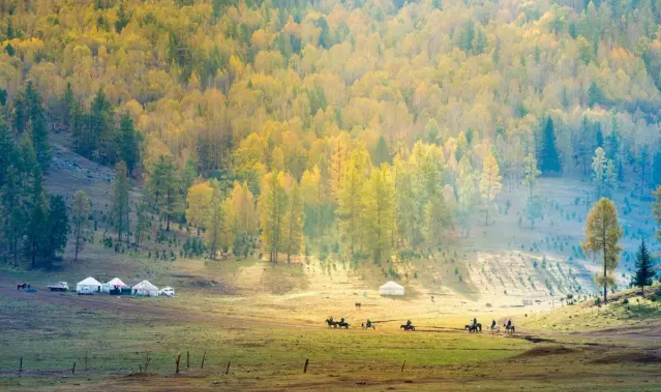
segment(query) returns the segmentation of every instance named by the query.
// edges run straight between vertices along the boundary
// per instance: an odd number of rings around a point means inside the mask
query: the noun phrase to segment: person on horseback
[[[406,325],[407,327],[411,326],[412,322],[411,324],[411,320],[407,320]]]
[[[333,316],[331,316],[330,315],[329,320],[331,323],[334,322]]]
[[[474,324],[472,324],[475,329],[477,326],[477,320],[475,317],[472,322]]]
[[[343,318],[341,318],[340,323],[340,324],[344,324],[345,323],[345,319]]]
[[[367,328],[371,328],[372,327],[372,323],[370,319],[367,319],[367,323],[366,324]]]
[[[496,321],[494,320],[492,320],[491,329],[494,329],[496,325]]]
[[[512,323],[511,319],[508,319],[507,324],[507,328],[511,328],[512,324]]]

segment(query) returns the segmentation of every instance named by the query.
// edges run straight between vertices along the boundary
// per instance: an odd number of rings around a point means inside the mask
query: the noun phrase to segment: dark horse
[[[340,321],[341,322],[337,322],[337,327],[339,328],[343,328],[348,329],[350,325],[349,323]]]
[[[404,329],[406,331],[410,330],[411,331],[415,331],[415,326],[409,324],[405,324],[400,326],[400,329]]]
[[[28,283],[21,283],[17,284],[17,290],[24,289],[26,289],[28,285],[26,284]]]
[[[470,333],[476,332],[474,333],[480,332],[482,331],[482,327],[481,323],[478,323],[474,325],[470,324],[465,325],[465,330],[468,330],[469,334]]]
[[[513,325],[509,325],[509,326],[506,324],[504,325],[505,329],[505,333],[508,334],[514,334],[515,332],[515,326]]]
[[[339,322],[332,320],[329,318],[330,319],[326,319],[326,323],[327,323],[329,328],[334,327],[332,328],[337,328]]]

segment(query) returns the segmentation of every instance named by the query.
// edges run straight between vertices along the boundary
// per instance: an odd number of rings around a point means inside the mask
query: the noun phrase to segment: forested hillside
[[[48,136],[67,132],[79,155],[118,169],[110,221],[119,237],[133,235],[137,244],[148,226],[146,214],[158,214],[164,232],[187,225],[204,230],[205,246],[213,259],[222,253],[242,257],[261,252],[273,262],[303,254],[332,252],[350,257],[380,261],[411,256],[438,247],[470,226],[498,224],[499,211],[510,208],[502,194],[515,191],[526,194],[525,223],[533,227],[544,213],[538,186],[538,176],[572,176],[594,182],[593,200],[609,195],[627,181],[636,183],[635,196],[648,197],[661,179],[661,152],[658,147],[661,95],[661,2],[649,0],[614,1],[432,0],[413,1],[165,0],[0,0],[0,96],[6,125],[0,127],[0,182],[3,198],[4,246],[17,264],[25,248],[33,266],[49,264],[67,238],[53,238],[68,221],[63,198],[48,197],[40,182],[52,159]],[[80,196],[70,224],[78,234],[85,220],[89,202]],[[129,200],[128,187],[146,180],[142,200]]]

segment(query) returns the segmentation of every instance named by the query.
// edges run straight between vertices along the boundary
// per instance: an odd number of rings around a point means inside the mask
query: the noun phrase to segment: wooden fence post
[[[23,370],[23,357],[20,358],[19,372],[22,372]]]
[[[306,359],[304,369],[304,374],[307,373],[308,363],[309,365],[309,359]]]
[[[86,350],[84,361],[84,370],[87,371],[88,369],[88,356],[89,350]]]
[[[401,372],[402,374],[406,363],[406,360],[404,360],[401,368]]]
[[[201,369],[205,368],[204,367],[204,364],[206,355],[206,351],[205,349],[201,364]]]
[[[179,374],[179,368],[181,356],[181,353],[179,353],[176,359],[176,374]]]
[[[74,362],[73,365],[72,370],[72,374],[75,374],[76,362]]]
[[[190,369],[190,358],[189,351],[187,351],[187,369]]]
[[[225,375],[227,375],[228,374],[230,369],[231,361],[228,361],[228,362]]]

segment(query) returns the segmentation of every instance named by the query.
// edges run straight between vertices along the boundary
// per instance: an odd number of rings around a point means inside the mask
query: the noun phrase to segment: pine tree
[[[137,219],[135,227],[134,240],[137,245],[141,244],[145,234],[148,230],[149,226],[147,211],[147,203],[143,200],[137,204],[136,209],[136,217]]]
[[[597,283],[603,286],[603,295],[604,303],[607,303],[607,288],[614,283],[612,274],[618,266],[620,254],[622,249],[618,244],[623,234],[620,228],[618,220],[617,213],[614,203],[610,200],[602,197],[591,209],[586,220],[586,224],[584,232],[584,239],[581,243],[581,247],[586,254],[597,255],[602,255],[602,260],[603,274],[596,278]]]
[[[74,193],[72,207],[72,217],[75,246],[75,251],[74,260],[77,261],[79,252],[80,251],[86,230],[89,225],[89,217],[91,209],[91,203],[89,198],[85,192],[81,190],[79,190]]]
[[[38,161],[42,169],[45,170],[49,167],[52,156],[51,148],[49,140],[49,135],[46,122],[45,111],[40,93],[34,87],[31,81],[26,85],[25,96],[29,108],[28,115],[32,140]]]
[[[33,169],[33,182],[29,204],[28,220],[26,230],[26,252],[31,261],[31,266],[34,270],[38,265],[38,257],[44,254],[43,248],[48,241],[48,222],[49,208],[48,197],[42,186],[42,174],[39,166],[35,165]]]
[[[553,120],[548,116],[542,129],[541,142],[540,140],[539,160],[540,168],[544,176],[551,173],[561,173],[562,169],[556,144],[556,138]]]
[[[636,256],[635,267],[636,269],[633,282],[634,285],[641,288],[643,299],[645,296],[645,286],[651,286],[656,272],[651,255],[648,250],[644,239],[642,240]]]
[[[61,120],[62,124],[67,131],[71,131],[73,126],[74,121],[74,117],[77,103],[75,98],[71,83],[67,81],[67,85],[64,93],[61,99],[61,109],[62,111],[61,116]]]
[[[119,159],[124,161],[127,167],[129,176],[132,174],[134,169],[140,160],[139,149],[139,137],[134,128],[132,118],[127,114],[121,115],[119,137],[120,137],[119,148]]]
[[[113,222],[118,234],[118,241],[122,242],[122,236],[125,232],[128,240],[129,224],[128,220],[129,210],[129,183],[127,170],[127,166],[122,160],[116,164],[115,171],[115,180],[113,188],[112,213]]]
[[[49,210],[47,222],[47,231],[46,242],[44,252],[44,266],[51,267],[53,262],[56,258],[58,252],[64,251],[67,242],[70,229],[66,203],[61,195],[51,195],[49,203]]]
[[[659,227],[661,224],[661,186],[660,184],[652,194],[654,199],[652,206],[652,211],[654,218],[657,227],[655,231],[655,234],[657,242],[661,242],[661,230]]]
[[[170,222],[180,217],[182,211],[181,182],[172,159],[161,156],[154,167],[153,172],[149,177],[149,193],[154,207],[160,212],[161,218],[166,221],[166,231],[170,231]]]
[[[27,125],[29,116],[28,111],[28,107],[25,96],[24,92],[18,92],[16,96],[14,97],[12,102],[14,111],[13,109],[12,125],[16,133],[20,135],[27,129]]]
[[[114,130],[112,123],[112,108],[110,103],[107,99],[103,88],[99,88],[91,104],[89,116],[89,132],[90,136],[89,141],[91,147],[89,152],[93,154],[98,146],[99,162],[106,164],[115,162],[117,153],[117,143]]]
[[[378,140],[374,152],[372,161],[373,161],[375,167],[380,167],[384,163],[391,163],[391,159],[387,143],[383,135],[381,135]]]
[[[499,174],[499,168],[494,156],[490,153],[484,160],[483,165],[483,169],[480,182],[480,193],[483,200],[483,206],[485,213],[485,225],[489,226],[489,212],[493,205],[495,199],[502,189],[501,179],[503,178]]]
[[[302,232],[304,220],[303,203],[299,185],[295,183],[290,192],[288,208],[286,214],[284,226],[286,231],[286,238],[284,239],[285,251],[287,254],[287,262],[291,262],[291,255],[299,253],[303,244],[303,234]]]
[[[0,113],[0,190],[4,184],[7,175],[7,171],[11,163],[11,157],[14,151],[14,144],[13,137],[5,121],[4,122],[4,118]]]

